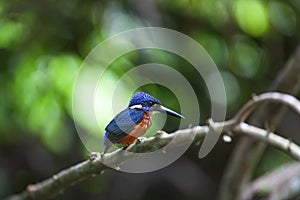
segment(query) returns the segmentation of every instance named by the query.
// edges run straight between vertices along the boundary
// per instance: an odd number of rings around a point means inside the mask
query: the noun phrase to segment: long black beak
[[[185,119],[185,117],[172,110],[165,107],[161,105],[157,104],[156,104],[151,107],[153,111],[155,111],[163,113],[165,112],[169,115],[180,118]]]

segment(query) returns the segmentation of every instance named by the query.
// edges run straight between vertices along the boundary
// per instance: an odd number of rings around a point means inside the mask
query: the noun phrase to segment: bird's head
[[[154,111],[159,112],[166,113],[173,116],[181,118],[185,118],[183,116],[161,105],[160,101],[152,96],[146,93],[142,92],[137,92],[131,99],[128,107],[131,108],[144,109],[148,111]]]

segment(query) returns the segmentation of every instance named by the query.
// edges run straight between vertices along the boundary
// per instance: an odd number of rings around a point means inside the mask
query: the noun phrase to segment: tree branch
[[[233,131],[252,137],[252,138],[263,142],[270,145],[271,146],[279,149],[286,153],[286,154],[299,161],[300,161],[300,149],[298,145],[294,143],[290,140],[280,136],[272,132],[270,132],[264,129],[258,128],[254,126],[249,125],[245,123],[239,123],[238,125],[234,127]]]
[[[259,178],[252,183],[248,185],[246,190],[242,194],[243,199],[252,199],[256,196],[264,197],[264,199],[287,199],[292,197],[299,193],[300,187],[300,163],[295,162],[281,168]]]
[[[113,152],[104,154],[103,156],[99,153],[91,153],[89,159],[64,170],[41,182],[31,185],[29,185],[25,191],[7,198],[7,200],[48,199],[56,195],[65,189],[75,184],[75,183],[83,180],[98,174],[102,174],[103,170],[110,168],[105,165],[102,162],[108,163],[112,166],[116,166],[116,167],[120,165],[134,156],[138,156],[138,154],[131,154],[127,152],[146,152],[158,150],[170,142],[174,138],[176,137],[176,142],[179,146],[180,143],[185,141],[189,137],[195,137],[195,141],[201,141],[208,132],[208,126],[197,126],[195,127],[176,131],[172,134],[168,134],[164,133],[158,134],[154,137],[147,138],[143,140],[138,144],[134,144],[128,147],[127,150],[118,149]]]
[[[224,173],[221,183],[219,192],[218,199],[223,200],[237,200],[241,199],[242,190],[246,187],[248,180],[256,166],[262,155],[266,147],[265,143],[258,142],[258,141],[251,138],[241,138],[235,147]],[[279,91],[295,95],[299,91],[300,85],[300,80],[299,76],[300,70],[300,46],[298,46],[295,52],[289,59],[287,63],[283,69],[278,73],[277,77],[272,84],[271,91]],[[278,125],[282,117],[285,112],[285,108],[276,109],[275,111],[269,107],[264,106],[250,119],[250,123],[255,125],[260,126],[264,125],[265,121],[263,120],[267,119],[270,124],[271,129],[274,130]]]
[[[251,113],[261,105],[266,102],[270,103],[272,102],[276,103],[280,103],[284,105],[289,107],[295,111],[300,115],[300,110],[299,101],[294,97],[290,95],[280,93],[276,92],[272,92],[270,93],[265,93],[258,96],[253,96],[253,99],[247,102],[240,110],[235,116],[234,119],[238,122],[244,122],[249,117]]]
[[[292,96],[274,92],[276,93],[266,93],[255,97],[242,107],[241,111],[233,118],[224,122],[213,122],[212,119],[208,120],[209,125],[201,126],[197,126],[190,128],[177,131],[171,134],[167,134],[163,132],[152,137],[143,139],[140,143],[137,143],[130,146],[126,150],[118,149],[113,152],[102,155],[99,153],[91,153],[89,159],[62,171],[43,181],[32,185],[29,185],[25,191],[21,193],[8,198],[10,200],[33,199],[47,199],[55,195],[76,183],[85,179],[101,173],[106,169],[110,168],[102,163],[105,163],[116,168],[133,157],[139,156],[139,154],[133,154],[129,152],[148,152],[155,151],[160,149],[172,141],[174,145],[179,146],[185,143],[185,141],[195,138],[193,142],[201,142],[207,133],[208,134],[211,130],[222,130],[222,133],[231,132],[249,136],[279,149],[297,160],[300,160],[300,147],[291,141],[268,131],[243,123],[251,113],[261,105],[266,102],[274,102],[283,104],[295,110],[300,117],[300,102]]]

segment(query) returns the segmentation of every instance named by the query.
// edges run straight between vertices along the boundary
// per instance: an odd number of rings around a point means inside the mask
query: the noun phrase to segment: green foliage
[[[26,31],[23,24],[18,22],[14,22],[10,21],[0,20],[0,48],[8,48],[11,46],[17,45],[23,38],[26,33],[25,31]]]
[[[34,148],[39,145],[50,155],[51,159],[65,155],[74,155],[81,157],[86,152],[81,143],[73,140],[79,140],[74,127],[72,112],[72,100],[73,84],[80,66],[87,55],[101,42],[111,35],[127,29],[144,26],[159,26],[174,29],[190,36],[204,46],[220,70],[226,87],[228,106],[228,116],[232,116],[243,103],[254,93],[265,91],[289,55],[300,41],[299,4],[297,0],[286,1],[274,0],[224,0],[165,0],[147,1],[144,7],[140,1],[64,1],[45,0],[41,1],[0,1],[0,142],[0,162],[8,161],[5,167],[20,166],[28,173],[35,170],[31,161],[26,161],[30,146]],[[188,78],[199,100],[202,124],[210,117],[210,101],[205,84],[190,63],[176,55],[161,50],[141,50],[126,54],[113,62],[105,73],[102,84],[106,86],[98,93],[108,94],[115,90],[113,86],[123,75],[136,66],[151,62],[161,63],[172,67]],[[78,122],[81,128],[93,136],[89,142],[100,148],[102,146],[94,138],[102,137],[106,125],[114,114],[108,109],[112,102],[104,98],[95,105],[98,124],[92,124],[88,119],[81,117]],[[159,98],[167,106],[175,110],[180,110],[178,101],[169,89],[155,84],[150,84],[139,88]],[[266,161],[262,162],[259,174],[288,161],[277,153],[266,155]],[[126,106],[129,100],[126,93],[136,87],[133,77],[126,77],[121,84],[124,93],[119,94],[120,108]],[[12,181],[4,185],[6,179],[2,177],[5,169],[0,168],[0,195],[12,189]],[[177,122],[168,119],[164,129],[173,131],[177,128]],[[69,157],[60,163],[60,167],[70,165]],[[50,171],[42,171],[34,176],[48,176]],[[16,147],[25,151],[20,154],[13,152]],[[159,124],[163,119],[157,116],[153,119]],[[11,157],[5,159],[4,152],[12,153]],[[112,51],[119,51],[120,45],[116,45]],[[85,189],[94,193],[95,188],[89,189],[85,185]],[[218,163],[218,170],[225,164]],[[29,180],[15,178],[20,182]],[[11,174],[8,180],[15,180]],[[108,50],[104,55],[111,55]],[[123,43],[129,41],[117,41]],[[209,78],[214,79],[213,75]]]
[[[12,84],[13,91],[16,98],[13,98],[14,107],[17,111],[16,120],[19,124],[20,127],[27,128],[35,134],[38,134],[47,147],[54,152],[59,153],[64,152],[68,147],[68,141],[70,140],[67,133],[61,134],[64,130],[68,130],[62,122],[65,116],[64,112],[70,115],[72,114],[71,106],[72,100],[72,93],[73,83],[75,79],[76,71],[80,64],[81,60],[77,57],[71,54],[67,55],[59,55],[55,56],[51,55],[44,55],[36,57],[24,56],[24,58],[20,60],[20,66],[18,70],[16,70]]]
[[[234,14],[235,17],[240,28],[248,34],[252,36],[259,37],[264,35],[268,31],[269,23],[269,18],[263,1],[255,0],[236,0],[233,6]]]

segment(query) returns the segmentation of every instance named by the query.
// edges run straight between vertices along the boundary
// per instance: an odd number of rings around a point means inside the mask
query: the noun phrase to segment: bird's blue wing
[[[108,132],[107,137],[110,141],[110,142],[115,143],[119,141],[130,133],[135,129],[135,126],[141,122],[145,113],[143,110],[139,109],[131,109],[127,108],[121,112],[109,123],[105,129]]]

